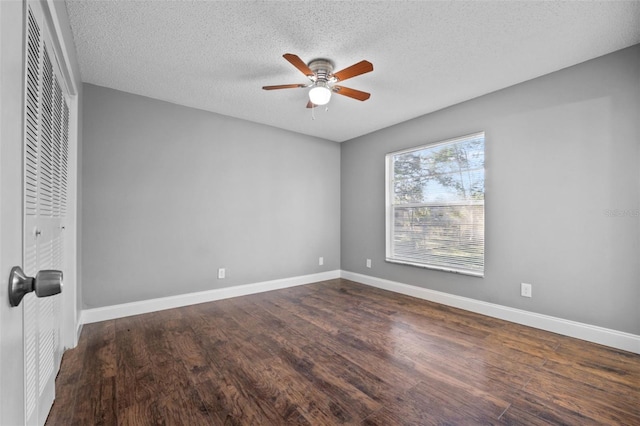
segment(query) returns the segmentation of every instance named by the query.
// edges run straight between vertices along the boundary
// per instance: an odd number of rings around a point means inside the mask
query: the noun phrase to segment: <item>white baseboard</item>
[[[628,333],[500,305],[481,301],[415,286],[347,271],[336,270],[315,274],[243,285],[123,304],[82,310],[77,330],[78,338],[84,324],[102,321],[196,304],[302,285],[338,278],[343,278],[375,287],[450,306],[524,325],[640,354],[640,336]]]
[[[76,347],[79,341],[83,326],[83,324],[81,321],[81,316],[80,319],[77,323],[75,339],[73,348],[74,347]]]
[[[341,271],[341,277],[350,280],[367,285],[462,309],[500,319],[600,344],[619,349],[640,354],[640,336],[628,333],[541,314],[472,299],[401,283],[346,271]]]
[[[85,324],[158,311],[224,299],[274,290],[339,278],[340,270],[335,270],[321,273],[275,280],[198,292],[128,303],[116,305],[82,310],[80,323]]]

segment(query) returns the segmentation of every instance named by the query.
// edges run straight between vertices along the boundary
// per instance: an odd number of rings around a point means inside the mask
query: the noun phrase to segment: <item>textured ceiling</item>
[[[66,0],[83,81],[340,142],[467,100],[640,42],[640,1],[568,2],[551,1],[491,2],[461,1],[450,2],[218,1],[114,1]],[[306,106],[307,89],[263,91],[261,86],[308,82],[305,76],[281,57],[285,53],[295,53],[306,61],[320,57],[332,59],[337,71],[365,58],[374,64],[374,71],[346,81],[342,85],[372,93],[370,100],[363,102],[334,94],[328,108],[315,108],[315,121]]]

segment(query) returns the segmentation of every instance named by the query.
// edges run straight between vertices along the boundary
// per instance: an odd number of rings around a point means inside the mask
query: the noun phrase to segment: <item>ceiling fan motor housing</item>
[[[315,83],[322,82],[326,83],[330,82],[334,66],[332,62],[326,59],[315,59],[309,62],[308,66],[315,74],[316,78]]]

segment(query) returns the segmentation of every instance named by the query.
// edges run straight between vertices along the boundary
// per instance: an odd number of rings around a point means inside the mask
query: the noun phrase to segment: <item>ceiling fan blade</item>
[[[309,102],[307,103],[306,108],[313,108],[317,107],[317,105],[312,103],[311,101],[307,101]]]
[[[373,66],[369,61],[363,60],[353,65],[335,73],[332,75],[339,81],[343,81],[350,78],[366,73],[373,71]]]
[[[338,94],[353,98],[362,101],[364,101],[370,98],[370,93],[365,92],[357,90],[342,86],[334,86],[333,91]]]
[[[296,54],[287,53],[283,55],[283,57],[309,78],[313,77],[315,75],[313,71],[309,68],[305,62],[300,59]]]
[[[287,84],[285,85],[284,85],[263,86],[262,89],[267,90],[283,89],[292,88],[302,88],[307,86],[304,84]]]

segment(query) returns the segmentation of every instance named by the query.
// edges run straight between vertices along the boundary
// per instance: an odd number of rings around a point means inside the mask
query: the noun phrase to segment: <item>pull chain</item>
[[[312,121],[316,119],[315,114],[315,107],[310,108],[311,110]],[[328,112],[329,109],[328,104],[327,104],[325,108],[325,112]]]

